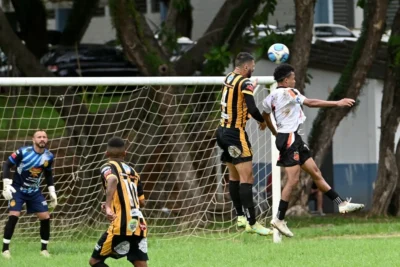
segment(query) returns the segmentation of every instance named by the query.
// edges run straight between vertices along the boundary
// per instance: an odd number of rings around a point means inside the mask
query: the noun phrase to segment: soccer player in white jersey
[[[274,78],[278,83],[277,90],[272,91],[263,101],[263,105],[264,109],[263,116],[266,121],[269,128],[276,137],[276,146],[280,153],[277,163],[278,166],[284,167],[288,178],[287,182],[283,190],[278,210],[277,216],[271,220],[271,226],[287,237],[293,237],[293,234],[287,226],[284,218],[288,207],[288,203],[292,190],[298,183],[301,169],[310,174],[318,188],[337,204],[340,213],[346,213],[356,211],[365,208],[363,204],[350,203],[350,200],[345,201],[327,184],[311,156],[309,148],[303,141],[301,137],[298,133],[299,128],[306,118],[302,110],[302,105],[310,107],[349,107],[353,106],[355,101],[353,99],[345,98],[338,101],[328,101],[316,99],[309,99],[302,95],[295,87],[295,77],[294,68],[288,64],[281,64],[275,69]],[[270,116],[273,113],[277,126],[277,130],[272,123]]]

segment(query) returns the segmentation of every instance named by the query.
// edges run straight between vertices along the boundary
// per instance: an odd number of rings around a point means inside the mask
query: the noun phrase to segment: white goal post
[[[78,236],[96,236],[105,229],[107,223],[99,208],[104,196],[99,178],[99,168],[104,161],[105,145],[109,137],[116,135],[124,138],[127,142],[127,158],[141,175],[148,204],[143,211],[149,223],[149,234],[169,237],[182,236],[216,237],[223,238],[240,234],[234,223],[235,216],[227,188],[227,171],[220,161],[220,151],[216,144],[214,134],[220,118],[220,94],[224,77],[138,77],[4,78],[0,79],[0,130],[1,160],[5,160],[12,152],[22,146],[31,144],[31,132],[42,127],[49,135],[49,148],[56,158],[53,170],[60,204],[52,214],[53,221],[52,236],[61,239]],[[275,138],[268,129],[260,132],[254,119],[250,119],[247,129],[254,153],[254,167],[255,183],[253,192],[257,206],[258,219],[269,226],[270,217],[277,213],[281,192],[281,181],[280,168],[276,166],[278,152],[275,146]],[[269,76],[252,77],[259,81],[254,96],[258,107],[262,110],[261,102],[275,86],[273,77]],[[38,229],[30,216],[22,216],[16,229],[25,238],[38,234]],[[7,207],[6,201],[0,199],[0,228],[4,226]],[[275,229],[274,242],[281,242],[281,237]]]

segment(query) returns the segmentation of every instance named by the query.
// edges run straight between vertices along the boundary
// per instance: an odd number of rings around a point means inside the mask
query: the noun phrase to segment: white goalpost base
[[[57,240],[79,236],[96,237],[109,225],[100,209],[100,202],[104,200],[99,173],[100,166],[105,161],[104,152],[108,138],[115,135],[123,137],[128,143],[126,160],[131,163],[141,175],[148,204],[144,209],[144,214],[149,223],[149,234],[168,237],[191,236],[210,238],[223,238],[240,234],[241,230],[236,229],[234,212],[227,188],[227,171],[220,161],[220,150],[216,145],[214,133],[220,119],[220,94],[224,77],[120,77],[51,78],[0,78],[0,144],[3,148],[2,161],[19,147],[31,144],[31,132],[40,128],[47,130],[49,137],[49,149],[55,156],[54,172],[59,204],[52,214],[52,237]],[[276,166],[278,152],[275,146],[275,138],[268,129],[260,132],[256,121],[252,119],[248,123],[247,130],[254,153],[253,165],[255,180],[253,193],[259,220],[268,226],[271,216],[277,213],[281,191],[280,168]],[[18,223],[17,234],[21,237],[37,237],[39,230],[33,217],[24,215]],[[259,86],[255,89],[255,98],[258,108],[262,110],[262,101],[268,94],[268,87],[275,82],[272,76],[257,77]],[[7,201],[0,200],[0,227],[4,226],[7,213]],[[273,240],[278,243],[282,239],[276,231]]]

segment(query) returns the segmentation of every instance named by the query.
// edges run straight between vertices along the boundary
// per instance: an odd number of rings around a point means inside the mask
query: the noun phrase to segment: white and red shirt
[[[304,114],[301,106],[306,98],[297,89],[291,88],[282,87],[278,87],[277,89],[272,91],[263,101],[263,106],[266,113],[273,113],[276,122],[277,128],[277,132],[282,133],[290,133],[294,132],[298,129],[300,124],[304,122],[306,118]]]

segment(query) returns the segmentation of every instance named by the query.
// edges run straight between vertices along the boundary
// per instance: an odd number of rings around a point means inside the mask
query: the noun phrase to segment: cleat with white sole
[[[352,203],[351,202],[351,198],[350,198],[348,199],[347,200],[338,205],[339,211],[340,213],[344,214],[352,212],[358,211],[364,208],[364,204]]]
[[[275,218],[271,220],[271,226],[276,229],[283,235],[289,237],[293,237],[294,235],[287,226],[287,225],[286,221],[282,220],[277,219],[279,218]]]

